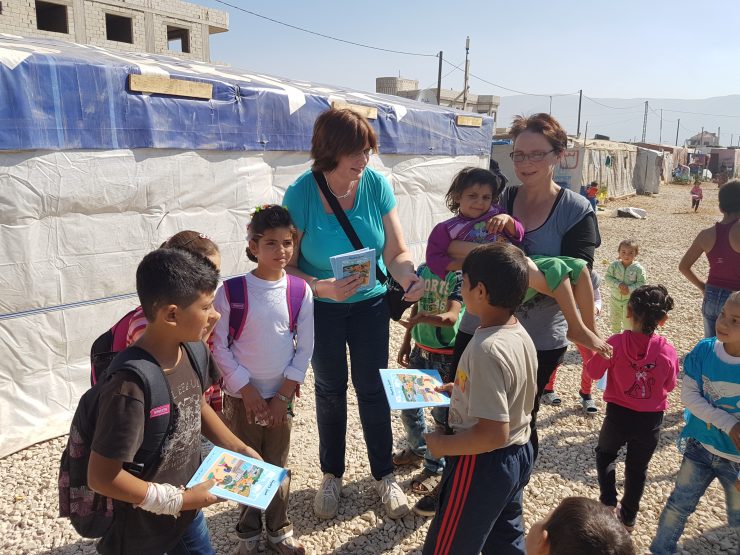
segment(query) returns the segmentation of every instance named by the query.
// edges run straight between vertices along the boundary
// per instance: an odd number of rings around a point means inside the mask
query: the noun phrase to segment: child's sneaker
[[[333,518],[337,515],[342,484],[342,479],[336,477],[330,473],[325,473],[314,500],[314,512],[317,517],[323,519],[329,519]]]
[[[582,398],[581,401],[582,408],[585,413],[592,415],[598,413],[599,410],[595,403],[592,399],[586,399]]]
[[[557,406],[561,404],[562,400],[555,391],[548,391],[543,394],[541,398],[541,402],[548,405]]]
[[[403,466],[410,465],[419,466],[423,460],[422,456],[418,455],[408,448],[407,448],[402,451],[392,454],[392,461],[394,466]]]
[[[436,509],[441,483],[440,481],[431,492],[419,499],[413,507],[413,512],[424,517],[431,517],[435,515]]]
[[[408,499],[401,488],[396,481],[394,476],[391,472],[380,480],[376,482],[376,489],[379,495],[389,517],[393,519],[403,518],[409,511]]]
[[[277,542],[274,542],[268,538],[267,546],[268,550],[283,555],[305,555],[305,547],[297,541],[291,536],[289,536]]]

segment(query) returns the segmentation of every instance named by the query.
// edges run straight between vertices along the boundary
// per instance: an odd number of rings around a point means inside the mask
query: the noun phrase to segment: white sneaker
[[[314,512],[317,517],[323,519],[330,519],[335,517],[338,512],[339,502],[342,485],[342,479],[336,477],[330,473],[325,473],[323,477],[322,482],[316,494],[314,501]]]
[[[389,517],[396,519],[401,518],[407,514],[410,510],[408,500],[405,494],[396,481],[393,473],[389,473],[380,480],[376,482],[376,488],[379,495]]]

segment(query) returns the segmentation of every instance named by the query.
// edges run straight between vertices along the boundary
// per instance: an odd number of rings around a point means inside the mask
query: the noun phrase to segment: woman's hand
[[[351,275],[339,280],[332,278],[317,281],[315,288],[319,298],[325,298],[340,302],[345,301],[357,292],[358,289],[363,283],[364,278],[360,275]]]
[[[405,293],[403,299],[409,302],[416,302],[424,295],[424,281],[414,273],[410,273],[398,280],[399,282],[404,288]]]

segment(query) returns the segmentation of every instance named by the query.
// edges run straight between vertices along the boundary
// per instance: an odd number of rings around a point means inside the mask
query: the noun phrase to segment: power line
[[[310,30],[268,17],[258,13],[240,7],[222,0],[213,0],[216,2],[234,9],[254,16],[289,28],[331,40],[369,49],[398,54],[422,57],[430,57],[437,58],[439,54],[430,54],[402,51],[379,47],[351,41]]]
[[[624,107],[620,107],[610,106],[605,104],[585,95],[583,95],[583,97],[592,102],[601,106],[611,109],[621,110],[628,109],[632,109],[639,106],[643,106],[643,104],[642,103]]]
[[[667,109],[663,109],[664,111],[678,113],[696,115],[708,116],[719,117],[723,117],[740,118],[740,115],[717,114],[703,113],[687,111],[673,110]]]
[[[479,76],[469,72],[469,76],[492,86],[503,89],[508,91],[530,96],[549,97],[555,97],[570,96],[578,94],[578,92],[568,93],[543,94],[541,93],[531,93],[515,89],[510,88],[487,80]],[[444,60],[442,61],[452,66],[461,71],[463,70],[459,67],[455,66],[450,62]]]

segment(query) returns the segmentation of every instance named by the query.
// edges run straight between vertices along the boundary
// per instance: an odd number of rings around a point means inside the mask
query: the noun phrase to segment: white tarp
[[[89,385],[89,350],[93,340],[135,304],[135,269],[142,256],[179,230],[194,229],[207,234],[221,247],[223,276],[246,272],[245,227],[252,208],[265,202],[279,202],[287,186],[309,167],[309,154],[304,152],[240,152],[139,149],[96,151],[0,151],[0,290],[0,423],[0,457],[68,431],[69,422],[80,396]],[[417,263],[423,260],[426,240],[434,224],[450,216],[443,199],[454,174],[467,165],[488,167],[488,156],[421,156],[390,154],[373,156],[369,165],[388,176],[394,188],[405,235]]]
[[[663,153],[654,150],[638,147],[633,179],[635,190],[638,194],[655,194],[659,193],[662,172],[664,160]]]

